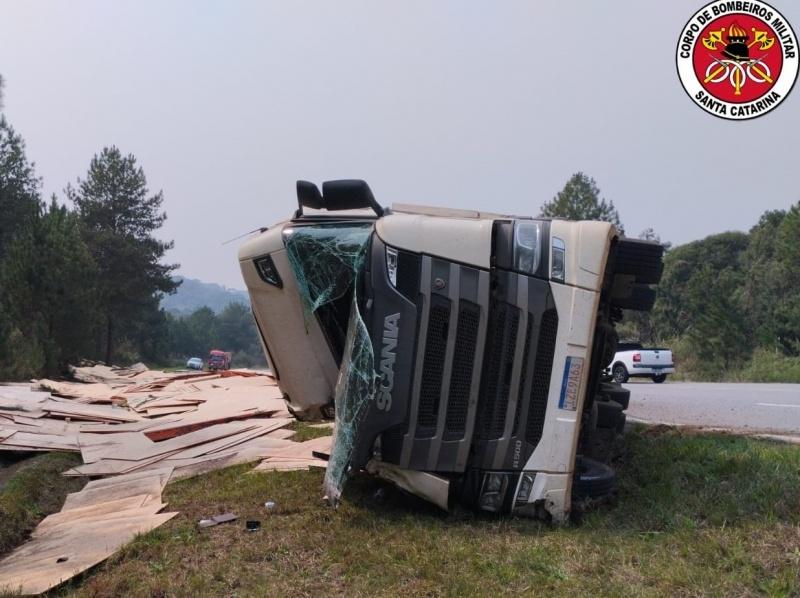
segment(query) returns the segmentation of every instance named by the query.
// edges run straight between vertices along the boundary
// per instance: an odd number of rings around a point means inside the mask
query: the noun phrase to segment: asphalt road
[[[800,436],[800,384],[740,384],[718,383],[674,383],[669,381],[663,384],[648,382],[629,383],[624,386],[632,391],[628,414],[628,419],[658,423],[688,425],[728,429],[741,432],[792,435]]]

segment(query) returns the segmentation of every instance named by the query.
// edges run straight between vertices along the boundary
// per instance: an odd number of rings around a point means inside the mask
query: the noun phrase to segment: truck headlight
[[[499,512],[502,508],[508,485],[508,475],[500,473],[485,473],[483,481],[483,487],[478,501],[480,509],[491,512]]]
[[[516,498],[516,503],[526,503],[528,502],[535,477],[535,473],[523,473],[520,482]]]
[[[515,270],[529,274],[534,274],[539,268],[541,249],[541,223],[532,221],[519,220],[515,222],[514,231],[513,261]]]
[[[272,259],[271,256],[268,255],[263,257],[255,259],[254,262],[255,267],[260,278],[265,282],[282,289],[282,280]]]
[[[563,240],[553,236],[552,243],[552,250],[551,279],[563,282],[565,281],[565,244]]]
[[[392,285],[396,288],[398,261],[398,250],[388,246],[386,248],[386,265],[388,277]]]

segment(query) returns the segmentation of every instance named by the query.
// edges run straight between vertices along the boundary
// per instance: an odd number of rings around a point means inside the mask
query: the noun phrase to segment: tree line
[[[85,176],[64,188],[65,202],[41,196],[42,182],[26,153],[25,142],[0,112],[0,379],[18,379],[63,373],[68,365],[86,359],[115,363],[142,361],[161,364],[179,361],[190,355],[202,356],[215,347],[242,353],[236,364],[251,365],[259,362],[260,349],[251,314],[246,306],[232,305],[218,315],[201,310],[185,318],[172,317],[160,307],[161,298],[178,287],[172,275],[178,264],[164,264],[165,254],[173,245],[155,236],[165,220],[162,192],[150,192],[145,175],[135,157],[114,146],[104,147],[90,162]]]

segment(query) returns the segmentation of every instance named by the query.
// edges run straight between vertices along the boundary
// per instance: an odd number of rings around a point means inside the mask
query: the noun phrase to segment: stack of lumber
[[[283,429],[293,422],[273,378],[268,374],[249,371],[178,373],[156,372],[139,368],[124,370],[97,365],[73,370],[74,376],[88,382],[34,381],[29,388],[20,385],[0,386],[0,450],[23,451],[72,451],[81,453],[84,464],[67,471],[66,475],[95,477],[125,474],[165,466],[171,466],[175,479],[235,463],[264,460],[260,471],[317,466],[324,467],[326,462],[312,455],[312,451],[329,449],[329,438],[309,444],[288,441],[293,432]]]
[[[330,436],[298,443],[290,439],[294,432],[285,428],[294,422],[271,375],[249,371],[231,371],[215,373],[166,373],[137,368],[123,370],[101,366],[72,369],[75,378],[86,382],[35,381],[30,385],[0,386],[0,451],[72,451],[80,453],[83,463],[63,475],[95,477],[81,492],[69,496],[62,511],[45,519],[34,532],[31,540],[0,561],[0,591],[21,589],[23,593],[41,593],[106,558],[135,535],[161,525],[176,513],[162,514],[161,491],[167,482],[241,463],[260,462],[255,471],[281,471],[326,466],[332,440]]]

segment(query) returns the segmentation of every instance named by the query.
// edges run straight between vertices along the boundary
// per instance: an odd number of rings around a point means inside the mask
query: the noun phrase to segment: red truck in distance
[[[208,370],[229,370],[232,356],[231,352],[226,352],[214,349],[210,351],[207,363]]]

